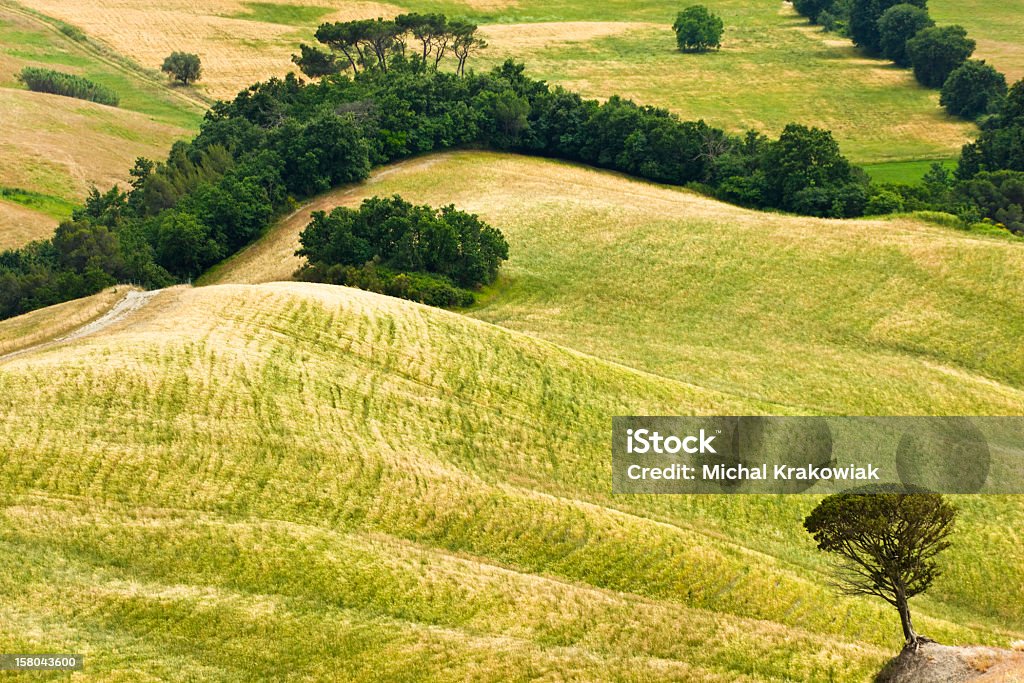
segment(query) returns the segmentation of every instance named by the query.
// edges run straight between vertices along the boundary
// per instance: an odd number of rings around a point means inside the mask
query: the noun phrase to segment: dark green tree
[[[174,52],[164,60],[161,70],[169,75],[183,85],[188,85],[200,79],[202,74],[201,61],[198,55],[190,53],[180,52]]]
[[[907,54],[906,47],[907,42],[923,29],[934,26],[934,22],[931,18],[926,9],[914,5],[903,3],[889,8],[881,16],[878,21],[879,43],[881,54],[901,67],[910,67],[910,59]]]
[[[724,24],[721,18],[702,5],[695,5],[688,8],[679,13],[673,25],[679,49],[685,52],[705,52],[711,49],[719,49],[724,31]]]
[[[1004,75],[991,66],[980,60],[968,60],[949,75],[943,86],[939,103],[952,114],[968,119],[973,119],[989,111],[1007,92],[1007,83]]]
[[[821,13],[828,11],[834,6],[834,0],[794,0],[793,4],[796,11],[807,18],[813,23],[818,23]]]
[[[880,597],[898,610],[907,646],[916,646],[921,639],[913,627],[909,606],[911,598],[926,591],[940,574],[935,557],[950,546],[948,539],[954,528],[956,509],[939,494],[907,491],[903,486],[891,486],[874,493],[843,493],[825,497],[804,521],[804,527],[813,536],[819,550],[836,554],[841,558],[839,584],[848,594]]]
[[[449,30],[451,34],[451,48],[457,59],[457,75],[464,75],[467,61],[471,54],[487,47],[487,42],[478,34],[476,25],[468,22],[454,21],[449,23]]]
[[[922,8],[926,8],[926,0],[853,0],[850,11],[850,21],[849,28],[850,36],[854,43],[872,54],[878,54],[881,50],[881,38],[878,23],[883,14],[890,8],[899,4],[908,4]]]
[[[302,73],[311,78],[318,78],[329,75],[340,73],[341,67],[338,63],[334,54],[300,43],[300,54],[291,56],[292,62],[297,65]]]
[[[917,80],[926,87],[941,88],[951,73],[966,61],[974,51],[976,45],[975,41],[967,37],[967,31],[962,26],[931,27],[924,29],[907,42],[906,49]]]
[[[853,182],[852,168],[829,131],[789,123],[777,141],[768,145],[764,153],[763,165],[767,173],[766,198],[770,204],[791,211],[807,211],[819,215],[843,215],[847,212],[839,207],[833,211],[834,201],[844,199],[836,194],[837,190]]]

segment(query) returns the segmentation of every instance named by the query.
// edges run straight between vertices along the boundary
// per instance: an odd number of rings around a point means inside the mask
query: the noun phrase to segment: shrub
[[[679,13],[672,28],[676,32],[678,47],[685,52],[705,52],[711,49],[716,49],[720,48],[724,27],[722,19],[702,5],[696,5],[688,8]]]
[[[961,183],[957,190],[958,196],[979,210],[981,217],[1002,225],[1014,233],[1024,234],[1024,172],[1012,171],[981,172],[970,180]]]
[[[934,88],[941,88],[949,75],[969,58],[975,49],[976,43],[967,37],[966,31],[961,25],[925,28],[907,42],[906,49],[917,80],[923,85]]]
[[[968,119],[973,119],[989,111],[991,107],[1007,93],[1007,85],[1005,76],[983,61],[977,60],[968,60],[949,75],[942,88],[940,102],[951,114]]]
[[[119,102],[119,97],[115,91],[79,76],[42,68],[30,67],[24,67],[17,77],[32,91],[59,95],[91,101],[110,106],[117,106]]]
[[[199,56],[195,54],[176,51],[167,57],[162,64],[161,70],[166,73],[180,83],[185,86],[200,79],[202,71],[201,62]]]
[[[880,189],[869,198],[865,208],[865,215],[885,215],[904,211],[904,201],[902,196],[894,191],[886,189]]]
[[[907,42],[923,29],[934,26],[934,22],[931,18],[926,9],[913,5],[904,3],[891,7],[882,14],[878,21],[879,43],[881,54],[901,67],[908,67],[911,63],[906,48]]]

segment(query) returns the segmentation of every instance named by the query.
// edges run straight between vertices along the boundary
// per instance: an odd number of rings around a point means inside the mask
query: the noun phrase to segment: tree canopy
[[[925,8],[910,4],[902,3],[889,8],[878,19],[879,48],[882,55],[899,66],[906,67],[911,66],[911,61],[906,48],[907,42],[923,29],[934,26],[934,22]]]
[[[873,54],[879,54],[882,48],[879,21],[885,12],[891,7],[901,4],[907,4],[921,8],[926,8],[926,0],[852,0],[850,11],[849,28],[850,36],[855,44]]]
[[[435,305],[464,305],[473,301],[471,290],[494,281],[501,262],[508,258],[508,245],[500,231],[488,225],[475,216],[448,206],[436,210],[428,206],[415,206],[396,195],[389,198],[376,197],[365,200],[357,210],[340,207],[329,213],[315,212],[310,223],[301,234],[298,255],[306,257],[309,263],[297,275],[303,279],[357,286]]]
[[[923,85],[934,88],[941,88],[951,73],[966,61],[974,51],[976,45],[975,41],[967,37],[967,32],[962,26],[954,26],[932,27],[923,29],[907,42],[906,50],[916,78]]]
[[[444,58],[449,55],[455,58],[457,74],[464,75],[467,62],[472,55],[488,45],[479,35],[477,25],[464,21],[450,20],[443,14],[408,13],[400,15],[391,20],[380,18],[321,24],[314,37],[327,50],[302,44],[298,55],[293,55],[292,60],[306,76],[317,78],[349,71],[355,73],[370,68],[388,71],[394,58],[411,59],[421,66],[439,68]]]
[[[1007,83],[1004,75],[991,66],[980,60],[968,60],[952,72],[946,80],[941,91],[940,102],[950,113],[968,119],[974,119],[992,109],[1007,92]]]

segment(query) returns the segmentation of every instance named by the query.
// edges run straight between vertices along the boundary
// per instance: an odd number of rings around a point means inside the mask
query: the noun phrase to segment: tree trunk
[[[902,591],[898,591],[896,595],[897,605],[901,620],[903,631],[907,645],[916,647],[918,643],[919,637],[913,627],[909,607],[908,600]]]

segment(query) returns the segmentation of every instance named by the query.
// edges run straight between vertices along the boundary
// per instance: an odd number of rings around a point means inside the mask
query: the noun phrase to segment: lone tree
[[[711,49],[719,49],[724,29],[724,24],[721,18],[710,11],[704,6],[696,5],[688,8],[679,13],[673,26],[676,33],[678,46],[683,52],[705,52]]]
[[[940,495],[897,485],[876,488],[874,493],[862,492],[841,493],[825,497],[804,521],[804,526],[813,536],[819,550],[838,554],[842,559],[838,584],[847,594],[879,596],[898,610],[907,646],[916,647],[922,639],[913,628],[908,600],[928,589],[940,572],[934,557],[950,546],[948,538],[953,529],[957,510]]]
[[[201,62],[199,56],[195,54],[182,52],[174,52],[164,60],[161,70],[168,74],[183,85],[187,85],[198,80],[201,76]]]

